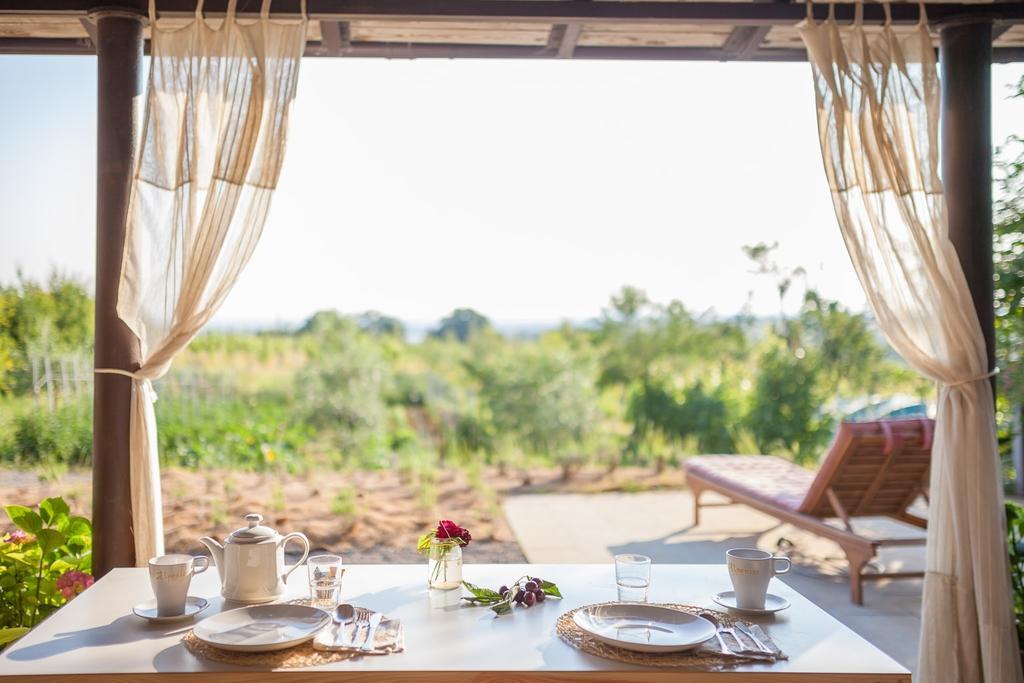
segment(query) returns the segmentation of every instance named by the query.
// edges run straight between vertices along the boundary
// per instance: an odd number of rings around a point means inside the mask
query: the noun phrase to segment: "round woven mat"
[[[233,665],[266,668],[296,668],[314,666],[343,661],[360,655],[356,652],[344,651],[320,651],[313,648],[312,641],[285,650],[269,652],[238,652],[222,650],[202,642],[190,631],[183,637],[182,641],[187,650],[199,658]]]
[[[196,637],[192,629],[182,639],[185,648],[195,656],[199,658],[233,665],[283,669],[315,666],[343,661],[362,656],[378,656],[384,652],[365,653],[347,650],[319,650],[314,648],[312,639],[300,645],[283,650],[267,652],[240,652],[223,650],[203,642]],[[310,605],[308,597],[288,601],[288,604]],[[384,635],[386,618],[377,634],[378,640]]]
[[[574,614],[583,607],[571,610],[560,615],[556,623],[556,631],[563,640],[580,650],[589,654],[620,662],[645,666],[691,669],[706,671],[726,668],[748,661],[741,658],[723,656],[716,646],[707,644],[686,652],[659,654],[637,652],[623,649],[608,645],[594,638],[579,628],[573,620]],[[733,627],[738,619],[725,613],[701,607],[670,603],[662,603],[657,606],[680,610],[695,615],[704,612],[712,613],[725,627]]]

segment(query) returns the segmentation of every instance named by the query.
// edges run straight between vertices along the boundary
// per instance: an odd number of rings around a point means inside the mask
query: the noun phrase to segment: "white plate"
[[[583,607],[573,614],[577,626],[601,642],[628,650],[653,653],[681,652],[695,648],[715,635],[715,627],[707,620],[679,610],[641,603],[618,603]]]
[[[258,652],[280,650],[298,645],[314,637],[318,631],[331,622],[331,617],[325,612],[309,606],[289,604],[266,604],[249,606],[216,614],[198,623],[192,630],[199,640],[221,649],[248,652]]]
[[[187,596],[186,601],[185,610],[183,614],[168,616],[159,616],[157,608],[157,603],[155,599],[150,600],[139,604],[133,607],[133,613],[138,616],[144,619],[155,622],[171,622],[190,618],[206,609],[209,604],[207,600],[199,597],[191,596]]]
[[[786,598],[769,593],[766,594],[765,605],[764,609],[741,608],[737,606],[735,591],[725,591],[715,595],[713,598],[716,603],[732,610],[750,614],[771,614],[788,608],[790,604]]]

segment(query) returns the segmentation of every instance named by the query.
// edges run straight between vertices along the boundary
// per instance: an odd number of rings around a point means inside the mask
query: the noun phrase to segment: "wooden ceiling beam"
[[[439,59],[471,58],[480,59],[545,59],[557,58],[557,54],[534,46],[483,45],[424,43],[393,43],[356,41],[339,56],[346,58]],[[679,61],[728,61],[729,57],[721,48],[691,47],[625,47],[577,46],[573,52],[572,59],[603,60]],[[95,49],[88,39],[56,39],[0,38],[0,54],[49,54],[84,55],[95,54]],[[760,48],[746,58],[751,61],[776,62],[806,62],[806,51],[802,48]],[[1003,63],[1024,61],[1024,48],[1012,47],[994,47],[993,61]],[[324,57],[328,53],[323,43],[309,42],[305,54],[310,57]]]
[[[333,21],[374,20],[517,22],[535,22],[548,24],[597,23],[707,24],[742,26],[796,25],[806,17],[804,3],[744,2],[667,2],[604,0],[595,3],[590,0],[307,0],[308,15],[311,19]],[[28,15],[84,15],[100,6],[114,6],[144,13],[146,3],[140,0],[0,0],[0,13]],[[939,23],[969,17],[985,17],[1008,23],[1024,23],[1024,2],[1000,1],[982,4],[966,2],[932,2],[925,5],[929,21]],[[193,15],[196,0],[156,0],[160,16]],[[909,2],[891,4],[892,21],[897,24],[913,24],[919,21],[918,4]],[[274,15],[297,15],[300,11],[300,0],[274,0]],[[884,21],[882,4],[866,3],[863,7],[864,23],[879,24]],[[853,21],[854,3],[835,3],[835,14],[840,22]],[[229,0],[206,0],[203,11],[212,16],[224,13]],[[241,0],[238,14],[249,17],[258,15],[260,2]],[[815,19],[825,20],[829,8],[826,3],[815,3],[812,9]]]
[[[322,20],[320,21],[321,35],[321,44],[325,49],[324,56],[340,56],[347,50],[351,48],[351,35],[349,22],[341,22]]]
[[[82,26],[87,33],[94,49],[97,43],[97,29],[93,17],[81,17],[79,20]]]
[[[546,50],[559,58],[565,59],[572,57],[582,31],[582,24],[576,23],[569,24],[553,24],[547,40]]]

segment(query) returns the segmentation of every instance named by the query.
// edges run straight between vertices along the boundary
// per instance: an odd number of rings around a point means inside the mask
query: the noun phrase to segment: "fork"
[[[364,626],[369,628],[369,623],[370,611],[364,608],[356,607],[355,619],[353,623],[353,628],[352,635],[349,642],[349,647],[356,647],[356,642],[359,631]]]

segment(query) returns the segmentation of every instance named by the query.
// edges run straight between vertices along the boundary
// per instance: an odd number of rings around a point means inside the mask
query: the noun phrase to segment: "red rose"
[[[461,538],[461,533],[462,529],[455,523],[451,520],[440,520],[435,535],[437,539],[456,539]]]
[[[463,546],[468,545],[472,538],[470,532],[466,529],[459,526],[451,520],[440,520],[437,528],[435,532],[435,538],[443,540],[449,539],[458,541]]]

